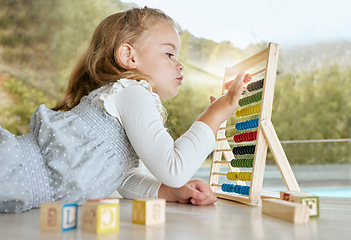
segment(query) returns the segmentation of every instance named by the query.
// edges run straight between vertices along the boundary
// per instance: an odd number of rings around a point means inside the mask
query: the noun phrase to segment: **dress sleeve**
[[[130,199],[143,198],[158,198],[158,193],[161,183],[154,177],[149,175],[139,168],[133,168],[124,173],[125,177],[123,181],[121,186],[117,190],[120,195],[124,198]]]
[[[116,95],[114,99],[121,123],[125,129],[129,139],[135,150],[138,155],[150,172],[161,182],[171,187],[180,187],[187,183],[199,168],[206,158],[215,147],[215,137],[209,126],[203,122],[197,121],[189,128],[190,129],[175,141],[171,137],[167,130],[163,125],[159,110],[156,105],[154,97],[145,87],[138,85],[121,89]]]

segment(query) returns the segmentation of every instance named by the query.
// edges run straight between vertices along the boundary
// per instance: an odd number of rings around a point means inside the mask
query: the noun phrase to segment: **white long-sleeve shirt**
[[[213,151],[215,144],[215,137],[210,127],[203,122],[197,121],[192,125],[186,133],[174,141],[164,126],[160,113],[163,109],[158,95],[152,92],[150,84],[145,81],[138,82],[134,80],[121,79],[98,97],[97,101],[102,105],[109,114],[117,118],[125,130],[130,141],[141,160],[153,176],[148,175],[138,168],[134,168],[125,173],[125,177],[121,186],[118,191],[124,198],[157,197],[159,188],[162,183],[171,187],[180,187],[187,183],[199,168],[210,152]]]

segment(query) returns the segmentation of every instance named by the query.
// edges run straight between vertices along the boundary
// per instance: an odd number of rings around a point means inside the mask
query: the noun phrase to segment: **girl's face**
[[[145,37],[143,37],[135,49],[134,62],[135,60],[135,68],[142,73],[149,76],[152,80],[156,91],[160,97],[161,100],[176,96],[178,92],[178,88],[182,83],[183,77],[181,73],[184,67],[177,59],[179,54],[180,46],[180,39],[178,33],[173,26],[162,22],[154,25],[146,33]]]

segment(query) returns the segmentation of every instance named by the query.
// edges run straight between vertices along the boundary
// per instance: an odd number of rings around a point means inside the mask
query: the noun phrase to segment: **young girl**
[[[116,190],[125,198],[164,198],[168,201],[189,202],[198,205],[212,204],[217,200],[206,182],[198,180],[188,181],[215,147],[215,136],[220,124],[228,118],[235,110],[243,88],[243,72],[238,75],[229,89],[228,93],[216,100],[212,99],[212,103],[184,135],[174,142],[164,126],[165,116],[160,100],[175,96],[183,80],[182,71],[184,67],[177,59],[180,48],[180,40],[173,20],[159,10],[146,8],[136,8],[109,16],[100,23],[93,36],[90,46],[73,70],[64,98],[52,111],[41,104],[31,116],[30,133],[16,137],[0,127],[0,212],[18,212],[40,207],[40,203],[59,200],[82,203],[85,199],[107,197]],[[138,168],[140,158],[153,176],[147,175]]]

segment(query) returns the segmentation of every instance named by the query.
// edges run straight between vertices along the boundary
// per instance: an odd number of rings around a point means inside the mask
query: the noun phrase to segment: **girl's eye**
[[[166,55],[170,58],[174,56],[174,54],[170,53],[166,53]]]

